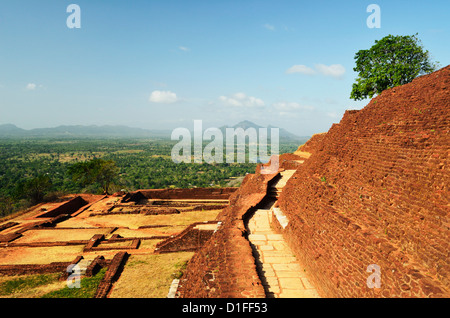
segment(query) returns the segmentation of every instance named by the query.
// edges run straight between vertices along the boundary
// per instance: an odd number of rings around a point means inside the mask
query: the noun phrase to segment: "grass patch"
[[[21,277],[15,278],[14,279],[5,281],[0,284],[0,296],[10,296],[14,294],[25,293],[30,290],[40,286],[47,285],[55,282],[59,280],[60,274],[58,273],[53,273],[49,274],[40,274]]]
[[[86,277],[82,278],[80,283],[81,287],[79,288],[73,288],[65,287],[61,289],[45,294],[40,298],[91,298],[94,296],[100,282],[103,278],[106,272],[106,268],[102,268],[95,276],[91,277]]]
[[[124,268],[119,280],[115,283],[114,288],[111,293],[110,298],[164,298],[166,297],[173,279],[181,276],[184,269],[188,262],[194,254],[194,252],[180,252],[176,253],[157,254],[147,255],[131,255]]]
[[[172,279],[180,279],[183,275],[183,273],[187,266],[188,262],[188,260],[184,261],[182,261],[175,264],[175,266],[174,266],[176,271],[171,275]]]

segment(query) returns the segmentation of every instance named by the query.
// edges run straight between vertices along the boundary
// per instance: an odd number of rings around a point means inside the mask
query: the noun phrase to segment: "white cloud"
[[[267,23],[262,26],[268,30],[273,31],[275,30],[275,27],[273,25],[269,24],[267,24]]]
[[[37,87],[38,86],[34,83],[28,83],[26,87],[26,90],[35,90]]]
[[[179,46],[179,49],[186,52],[191,50],[190,49],[190,48],[183,46]]]
[[[264,101],[258,98],[251,96],[247,96],[246,94],[242,93],[235,93],[229,97],[225,96],[220,96],[219,99],[224,105],[236,107],[261,107],[265,105]]]
[[[174,93],[170,91],[162,91],[156,90],[151,93],[151,94],[149,98],[149,101],[155,103],[162,103],[167,104],[174,103],[178,101],[177,95]]]
[[[341,64],[334,64],[329,66],[322,64],[316,64],[315,67],[318,72],[326,76],[330,76],[336,78],[340,78],[344,75],[346,70],[345,69]]]
[[[304,65],[294,65],[287,70],[286,71],[287,74],[298,73],[308,75],[313,75],[317,73],[321,74],[325,76],[330,76],[334,78],[339,79],[344,75],[346,71],[344,67],[340,64],[334,64],[329,66],[322,64],[316,64],[314,69]]]
[[[307,75],[312,75],[316,73],[313,69],[304,65],[295,65],[286,70],[286,74],[299,73]]]
[[[296,102],[277,102],[271,105],[278,111],[286,112],[298,110],[312,110],[315,108],[312,106],[306,105],[302,105]]]

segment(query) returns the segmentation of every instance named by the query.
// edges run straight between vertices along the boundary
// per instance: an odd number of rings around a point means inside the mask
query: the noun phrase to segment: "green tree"
[[[13,202],[12,201],[11,197],[0,197],[0,217],[2,217],[11,214],[14,210]]]
[[[432,63],[430,59],[430,55],[428,51],[424,49],[416,34],[411,36],[398,36],[388,35],[380,40],[376,40],[374,45],[369,50],[360,50],[355,54],[356,66],[353,70],[359,73],[355,83],[353,84],[350,98],[356,100],[361,100],[368,97],[372,98],[376,94],[380,94],[383,90],[408,83],[418,76],[430,73],[434,71],[438,68],[438,63]]]
[[[103,193],[108,194],[110,187],[118,175],[118,169],[114,161],[110,160],[94,159],[89,161],[76,163],[68,167],[68,172],[74,182],[76,182],[83,186],[91,185],[95,183],[99,183],[103,191]]]
[[[36,177],[28,179],[18,183],[15,190],[15,197],[21,199],[19,198],[24,198],[29,199],[32,205],[38,204],[43,201],[44,197],[52,187],[52,183],[48,175],[42,175],[42,174]]]

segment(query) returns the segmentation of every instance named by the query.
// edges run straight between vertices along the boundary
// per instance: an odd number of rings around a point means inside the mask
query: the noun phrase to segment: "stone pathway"
[[[299,262],[285,241],[282,234],[278,234],[272,229],[271,224],[274,200],[264,209],[256,210],[249,220],[247,226],[249,233],[248,238],[251,244],[256,261],[257,269],[265,290],[267,297],[274,298],[318,298],[319,296],[315,288],[310,283],[304,268]],[[288,170],[281,174],[282,178],[277,182],[273,186],[279,194],[281,189],[292,175],[294,170]],[[271,197],[276,200],[272,195]]]
[[[266,292],[267,297],[280,298],[315,298],[319,297],[315,288],[310,284],[304,269],[299,263],[281,234],[276,234],[270,226],[271,210],[265,210],[261,209],[256,211],[252,218],[249,220],[248,227],[250,234],[248,238],[251,244],[256,258],[256,262],[260,277]]]

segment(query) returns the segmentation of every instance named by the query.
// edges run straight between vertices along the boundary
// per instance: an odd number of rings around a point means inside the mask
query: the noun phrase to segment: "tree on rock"
[[[74,182],[76,182],[83,186],[91,185],[97,183],[102,187],[103,193],[108,194],[111,185],[117,176],[118,172],[118,168],[116,166],[114,161],[110,160],[107,161],[102,159],[94,159],[89,161],[76,163],[68,167],[68,172]]]
[[[368,97],[372,98],[376,94],[380,94],[383,90],[408,83],[418,76],[431,73],[438,68],[438,63],[432,63],[430,60],[430,55],[428,51],[424,49],[416,34],[411,36],[398,36],[388,35],[380,40],[376,40],[374,45],[369,50],[360,50],[355,54],[356,66],[353,70],[359,73],[356,83],[353,84],[350,98],[356,100],[361,100]]]

